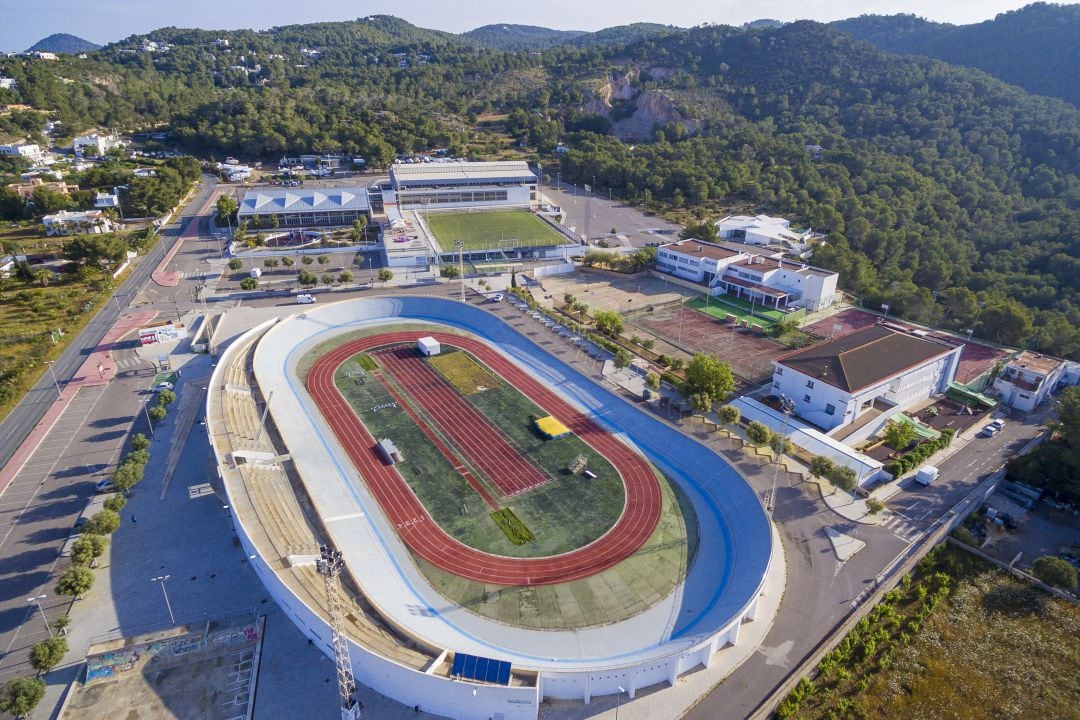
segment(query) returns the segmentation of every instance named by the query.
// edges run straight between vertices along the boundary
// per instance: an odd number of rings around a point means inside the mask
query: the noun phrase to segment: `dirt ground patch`
[[[622,313],[644,309],[651,305],[656,306],[678,303],[682,298],[696,296],[692,292],[647,274],[641,274],[622,278],[616,275],[579,270],[568,274],[549,276],[542,279],[541,286],[546,294],[559,306],[563,303],[563,296],[568,293],[594,310],[612,310]]]

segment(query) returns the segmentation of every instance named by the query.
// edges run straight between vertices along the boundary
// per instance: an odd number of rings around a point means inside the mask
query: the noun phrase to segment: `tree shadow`
[[[92,442],[106,442],[117,439],[126,435],[126,430],[119,429],[96,434],[92,436],[87,437],[85,441]]]
[[[104,418],[95,420],[86,424],[90,427],[97,428],[108,428],[120,425],[126,425],[132,422],[132,416],[121,416],[120,417]]]

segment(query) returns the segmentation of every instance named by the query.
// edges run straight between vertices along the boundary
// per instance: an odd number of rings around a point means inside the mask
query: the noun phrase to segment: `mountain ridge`
[[[102,46],[71,34],[65,33],[54,33],[38,41],[28,48],[27,53],[35,51],[74,54],[100,49]]]

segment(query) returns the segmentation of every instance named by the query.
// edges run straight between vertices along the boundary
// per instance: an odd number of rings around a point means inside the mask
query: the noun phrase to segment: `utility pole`
[[[592,186],[587,184],[583,186],[586,191],[586,211],[584,225],[585,244],[590,245],[591,243],[591,233],[590,229],[591,219],[591,196]]]
[[[463,303],[465,300],[465,281],[463,269],[463,255],[464,241],[460,239],[456,239],[454,245],[458,249],[459,259],[459,269],[460,291],[460,299]]]
[[[335,654],[340,706],[340,715],[343,720],[357,720],[360,716],[359,705],[356,698],[356,682],[353,674],[348,642],[343,628],[338,579],[343,565],[342,552],[328,545],[320,545],[320,556],[316,561],[316,570],[323,576],[324,581],[332,644]]]

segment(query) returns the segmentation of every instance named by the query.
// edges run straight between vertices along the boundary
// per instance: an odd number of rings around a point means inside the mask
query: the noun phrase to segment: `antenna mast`
[[[341,720],[360,720],[360,706],[357,700],[356,683],[353,674],[348,642],[344,634],[338,580],[343,565],[342,552],[328,545],[320,545],[320,556],[316,561],[317,571],[324,579],[327,606],[331,630],[332,644],[334,650],[339,691],[340,713]]]

